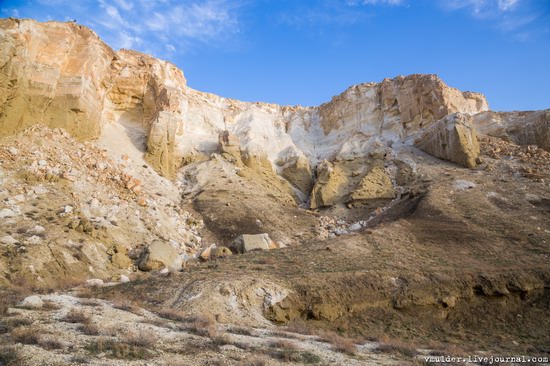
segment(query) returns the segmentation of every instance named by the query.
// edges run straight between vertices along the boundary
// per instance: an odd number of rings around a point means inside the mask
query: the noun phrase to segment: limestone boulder
[[[321,207],[334,205],[340,201],[342,196],[346,193],[345,188],[347,184],[347,175],[340,166],[325,160],[317,168],[317,180],[311,194],[310,201],[310,208],[314,209]]]
[[[293,186],[297,188],[302,192],[308,194],[311,192],[313,185],[313,177],[309,161],[305,156],[296,156],[298,157],[293,157],[290,161],[286,163],[282,169],[281,174],[284,178],[290,182]]]
[[[43,301],[40,297],[36,295],[32,295],[25,298],[18,304],[18,306],[29,309],[39,309],[43,307]]]
[[[126,247],[122,245],[115,245],[107,252],[111,257],[111,263],[115,266],[122,269],[126,269],[132,266],[133,262],[128,255],[128,251]]]
[[[272,241],[267,233],[261,234],[245,234],[241,235],[228,245],[228,247],[231,251],[235,253],[240,254],[256,250],[268,250],[272,248]]]
[[[183,260],[175,248],[170,243],[162,241],[154,241],[142,253],[139,259],[138,268],[143,271],[157,270],[163,268],[167,268],[172,271],[177,271],[182,270]]]
[[[476,161],[480,154],[480,150],[477,133],[472,123],[472,117],[468,115],[460,113],[456,113],[448,116],[442,119],[422,132],[414,143],[416,147],[438,158],[460,164],[471,169],[476,166]]]
[[[379,166],[375,166],[363,177],[358,186],[351,196],[352,200],[384,199],[391,199],[395,198],[395,191],[391,179],[383,167]]]

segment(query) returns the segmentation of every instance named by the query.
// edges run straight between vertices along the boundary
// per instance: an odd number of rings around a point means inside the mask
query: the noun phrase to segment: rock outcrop
[[[473,167],[479,150],[469,116],[474,115],[473,125],[482,132],[510,139],[520,144],[534,144],[549,150],[549,112],[491,113],[483,94],[463,92],[445,85],[436,75],[413,75],[353,86],[319,107],[281,106],[273,104],[241,102],[188,88],[182,71],[172,64],[137,52],[126,50],[114,51],[101,41],[93,31],[73,23],[39,22],[28,20],[5,19],[0,21],[0,134],[11,134],[35,123],[64,128],[79,139],[95,139],[106,134],[112,125],[122,125],[127,131],[128,137],[143,154],[144,160],[165,177],[174,178],[179,167],[186,164],[197,164],[212,159],[213,154],[218,154],[241,170],[240,175],[276,186],[277,196],[287,204],[305,204],[309,198],[312,209],[350,201],[393,196],[387,182],[399,178],[390,174],[387,178],[366,178],[367,173],[378,175],[373,168],[382,162],[394,166],[393,152],[403,146],[415,145],[438,157]],[[381,154],[372,154],[374,145],[384,146]],[[373,188],[373,184],[385,187],[381,191]],[[445,117],[459,112],[458,117]]]
[[[550,151],[550,109],[539,111],[515,112],[493,112],[491,111],[480,113],[474,116],[473,121],[474,127],[481,133],[487,135],[501,138],[515,143],[519,145],[535,145],[547,151]]]
[[[98,138],[101,130],[100,123],[107,88],[105,84],[111,69],[111,62],[115,56],[114,51],[101,41],[95,33],[84,27],[71,23],[60,23],[54,22],[40,23],[28,20],[10,19],[0,19],[0,135],[12,134],[36,123],[42,123],[52,127],[62,127],[81,140]]]
[[[472,124],[472,120],[470,116],[458,113],[445,117],[424,131],[415,141],[415,146],[428,153],[436,157],[463,165],[468,168],[472,168],[476,166],[476,160],[479,156],[480,150],[477,133]]]

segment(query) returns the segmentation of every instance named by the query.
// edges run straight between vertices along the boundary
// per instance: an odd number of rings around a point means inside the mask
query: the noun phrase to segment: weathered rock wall
[[[104,83],[109,73],[114,52],[98,38],[96,34],[84,27],[71,23],[60,23],[54,22],[40,23],[28,20],[2,19],[0,23],[0,134],[11,134],[37,123],[44,123],[51,127],[63,127],[78,139],[92,139],[99,136],[101,114],[106,89]]]
[[[483,95],[447,87],[436,75],[413,75],[353,86],[319,107],[284,106],[255,102],[242,102],[187,88],[183,72],[172,64],[134,51],[122,50],[115,52],[102,42],[91,30],[73,23],[39,22],[28,20],[5,19],[0,21],[0,134],[11,134],[38,122],[53,127],[62,127],[80,139],[96,139],[106,123],[119,123],[128,126],[132,133],[140,134],[146,142],[139,146],[148,162],[164,176],[173,177],[181,164],[206,160],[220,148],[218,138],[224,130],[234,136],[239,145],[234,147],[251,168],[256,163],[257,171],[283,176],[294,188],[307,196],[314,190],[331,201],[340,202],[342,197],[328,197],[339,192],[349,196],[375,164],[370,155],[373,144],[387,145],[391,153],[391,143],[410,144],[438,121],[453,113],[476,115],[472,124],[483,133],[498,134],[522,144],[536,144],[548,150],[550,138],[548,134],[548,112],[518,113],[491,113]],[[334,166],[331,180],[346,181],[337,189],[319,186],[313,189],[317,179],[315,174],[323,176],[323,169],[316,166],[326,160]],[[466,166],[472,166],[470,158],[466,158]],[[446,160],[449,154],[437,154]],[[358,171],[353,164],[363,166]]]

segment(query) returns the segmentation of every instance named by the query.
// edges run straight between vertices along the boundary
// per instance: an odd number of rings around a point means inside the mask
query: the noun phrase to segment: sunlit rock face
[[[413,75],[353,86],[319,107],[285,106],[255,102],[244,102],[194,90],[188,87],[182,71],[172,64],[134,51],[122,50],[115,52],[98,38],[91,30],[73,23],[39,22],[28,20],[5,19],[0,22],[0,134],[10,134],[37,123],[64,128],[77,138],[84,140],[98,138],[107,124],[123,124],[134,142],[143,151],[146,161],[164,176],[174,177],[180,165],[208,160],[211,154],[219,151],[219,135],[226,130],[239,143],[234,148],[250,166],[261,160],[260,169],[269,169],[286,179],[292,187],[307,196],[314,190],[316,196],[350,194],[363,179],[377,164],[372,154],[377,144],[391,150],[397,146],[409,145],[427,129],[447,115],[459,112],[469,116],[489,110],[483,95],[450,88],[434,75]],[[314,188],[317,178],[336,179],[335,171],[348,172],[338,178],[349,182],[347,174],[354,174],[352,187],[335,189]],[[357,175],[357,169],[340,166],[345,161],[365,165]],[[363,193],[354,195],[364,197],[371,193]],[[382,191],[389,197],[389,188]],[[375,170],[382,178],[385,173]]]

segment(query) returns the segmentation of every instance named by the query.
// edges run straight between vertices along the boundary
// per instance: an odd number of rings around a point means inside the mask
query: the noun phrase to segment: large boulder
[[[311,192],[313,185],[313,177],[309,161],[305,156],[297,156],[290,159],[282,168],[281,175],[290,182],[293,186],[297,188],[302,192],[308,194]]]
[[[128,251],[126,247],[122,245],[115,245],[108,250],[107,254],[111,256],[111,263],[115,266],[122,269],[126,269],[130,267],[133,263],[131,259],[130,259],[128,255]]]
[[[379,166],[375,166],[363,177],[356,190],[352,193],[351,198],[355,200],[382,199],[390,199],[395,198],[395,191],[390,178],[383,167]]]
[[[272,241],[267,233],[257,234],[252,235],[246,234],[241,235],[230,244],[229,243],[228,247],[232,252],[240,254],[256,250],[268,250],[273,248]]]
[[[480,153],[480,149],[476,131],[472,124],[472,117],[468,115],[460,113],[455,113],[440,120],[422,132],[414,143],[416,147],[438,158],[457,163],[469,168],[476,167],[476,161]]]
[[[164,267],[172,271],[178,271],[182,269],[183,261],[181,257],[177,251],[170,243],[162,241],[154,241],[142,254],[140,257],[138,266],[141,271],[148,271],[160,269]]]

